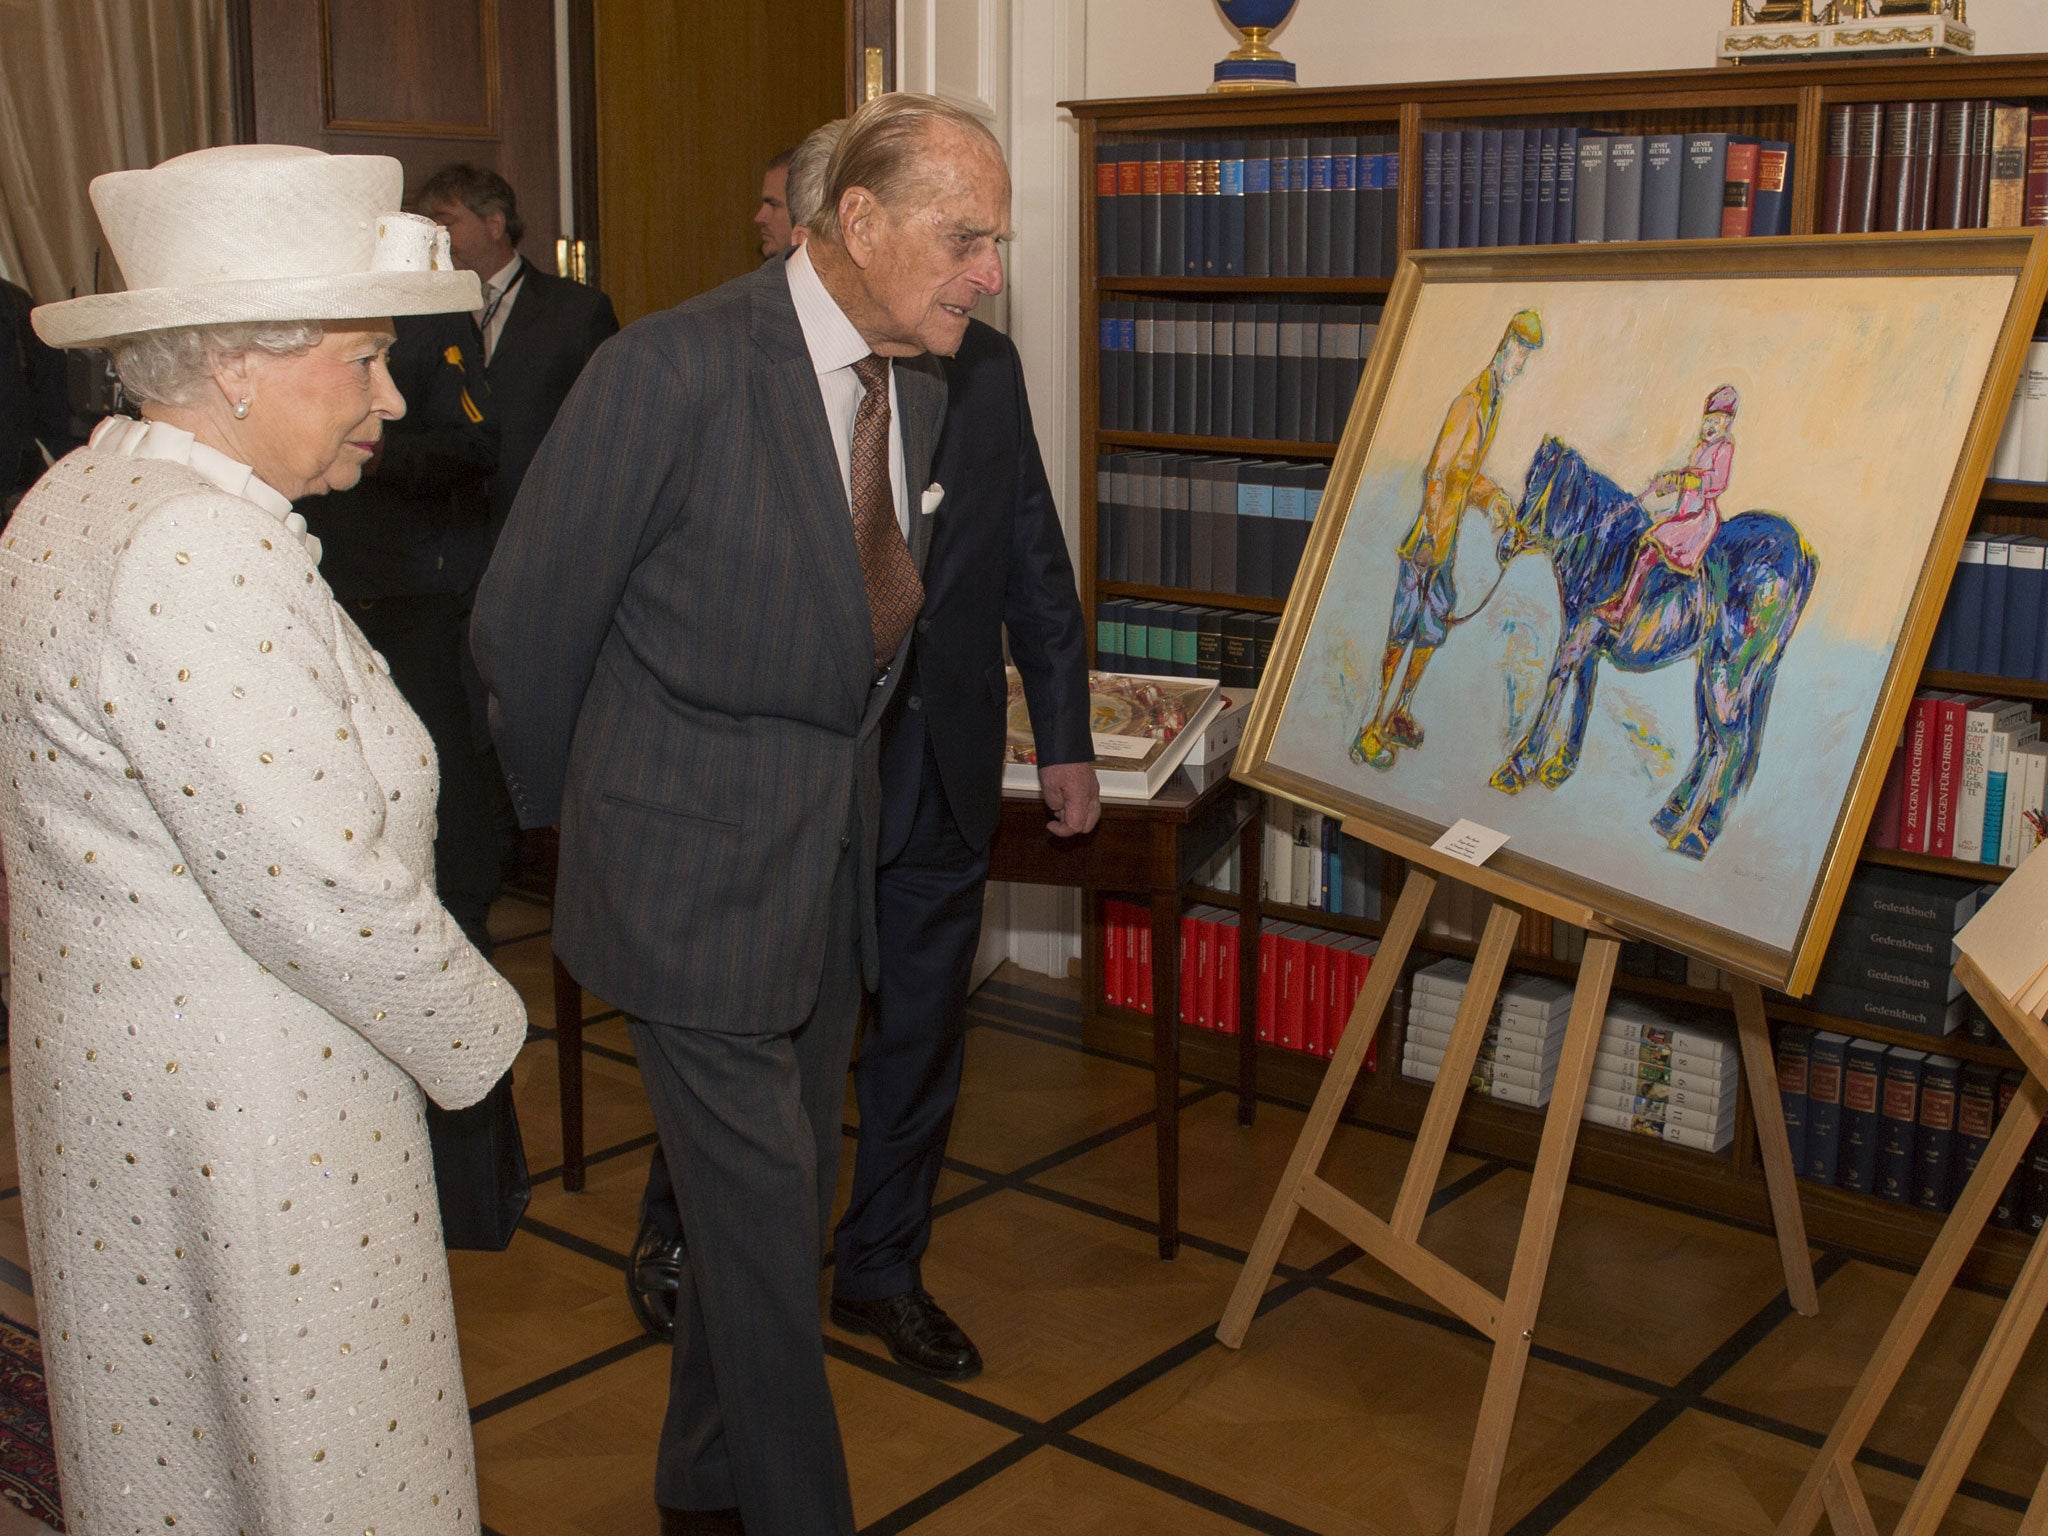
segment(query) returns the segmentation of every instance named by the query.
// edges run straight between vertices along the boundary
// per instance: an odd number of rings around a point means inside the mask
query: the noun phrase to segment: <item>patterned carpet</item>
[[[40,1348],[37,1337],[5,1319],[0,1319],[0,1496],[58,1531],[64,1530]]]

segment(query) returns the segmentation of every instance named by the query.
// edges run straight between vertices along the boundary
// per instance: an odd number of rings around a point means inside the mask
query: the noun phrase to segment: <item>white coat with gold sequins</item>
[[[334,603],[287,503],[243,468],[164,425],[113,421],[49,472],[20,504],[0,545],[0,819],[15,922],[12,1079],[25,1212],[67,1518],[72,1531],[450,1536],[479,1530],[472,1448],[422,1103],[472,1104],[507,1070],[524,1036],[522,1006],[437,903],[431,886],[436,775],[429,738],[367,643]]]

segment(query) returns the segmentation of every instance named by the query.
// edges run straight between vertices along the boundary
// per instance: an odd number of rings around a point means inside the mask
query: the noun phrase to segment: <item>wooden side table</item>
[[[1108,893],[1140,897],[1150,912],[1158,1199],[1158,1242],[1161,1258],[1172,1259],[1178,1246],[1179,952],[1182,891],[1198,867],[1235,835],[1240,852],[1238,911],[1240,931],[1239,1121],[1250,1125],[1255,1101],[1258,1039],[1256,1030],[1263,814],[1259,792],[1229,780],[1229,763],[1179,770],[1150,802],[1105,801],[1099,826],[1084,838],[1057,838],[1046,829],[1049,815],[1034,791],[1006,792],[991,855],[990,879],[1077,888],[1084,894],[1083,1016],[1093,1016],[1101,1000],[1101,896]]]

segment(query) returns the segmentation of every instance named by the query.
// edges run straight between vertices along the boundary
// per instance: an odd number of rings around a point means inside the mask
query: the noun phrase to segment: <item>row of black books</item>
[[[1103,277],[1392,277],[1398,261],[1399,136],[1387,133],[1264,140],[1145,141],[1098,145],[1096,171],[1097,267]]]
[[[1955,935],[1974,913],[1988,888],[1978,882],[1868,864],[1852,878],[1814,988],[1801,1004],[1833,1017],[1941,1038],[1955,1031],[1967,1018],[1960,984],[1954,976]]]
[[[1215,680],[1230,688],[1255,688],[1262,679],[1277,633],[1279,616],[1145,600],[1105,599],[1096,604],[1096,669]]]
[[[1829,107],[1818,232],[1834,233],[2048,225],[2048,117],[2024,106],[1981,99],[1847,104]]]
[[[1949,1212],[1980,1161],[1992,1133],[2024,1079],[2021,1071],[1823,1031],[1788,1025],[1779,1030],[1776,1057],[1782,1106],[1795,1167],[1803,1179],[1937,1212]],[[2048,1138],[2038,1137],[1993,1211],[1994,1225],[2038,1233],[2048,1215]]]
[[[1341,435],[1377,332],[1380,306],[1281,300],[1233,302],[1115,301],[1102,304],[1099,323],[1101,424],[1105,430],[1264,440],[1336,442]]]
[[[1328,482],[1329,464],[1242,459],[1223,456],[1124,451],[1099,456],[1096,485],[1097,570],[1099,579],[1252,597],[1287,597]]]
[[[1783,142],[1717,132],[1612,134],[1570,125],[1552,128],[1424,131],[1419,244],[1424,249],[1745,237],[1790,233],[1791,146]]]

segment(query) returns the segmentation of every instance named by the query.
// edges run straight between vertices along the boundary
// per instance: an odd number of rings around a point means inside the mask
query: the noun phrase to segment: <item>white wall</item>
[[[1717,32],[1730,18],[1726,0],[1302,0],[1273,46],[1296,63],[1301,85],[1316,86],[1711,66]],[[1206,89],[1214,62],[1234,47],[1235,34],[1206,0],[1087,0],[1087,98],[1105,98],[1194,92]],[[2040,0],[1968,0],[1967,13],[1982,53],[2048,51],[2048,4]]]

